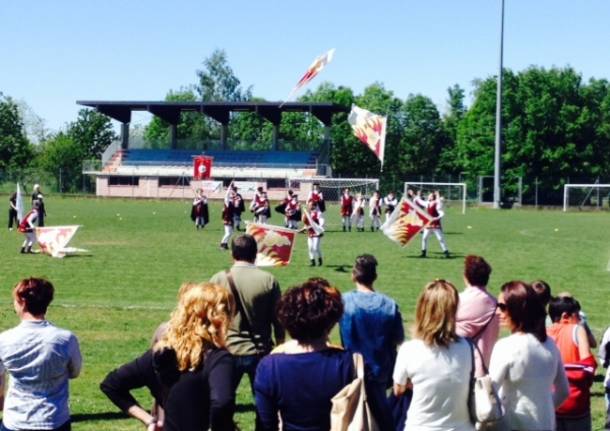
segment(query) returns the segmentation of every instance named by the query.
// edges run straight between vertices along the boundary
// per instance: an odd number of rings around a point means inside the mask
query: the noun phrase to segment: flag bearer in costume
[[[209,216],[207,198],[203,193],[202,189],[198,188],[196,191],[196,196],[193,201],[191,215],[191,219],[195,222],[196,230],[203,229],[209,220]]]
[[[234,206],[233,201],[235,197],[235,192],[231,184],[227,189],[227,191],[224,200],[224,205],[222,215],[224,226],[224,235],[221,241],[220,247],[228,251],[228,243],[231,236],[233,232],[234,222]]]
[[[245,206],[243,196],[238,192],[238,188],[234,185],[232,187],[234,192],[233,203],[233,214],[234,228],[239,231],[241,230],[241,215],[245,210]]]
[[[39,201],[34,201],[32,210],[26,214],[22,220],[19,225],[19,231],[25,234],[26,238],[23,243],[21,249],[21,253],[32,253],[32,247],[36,242],[36,238],[35,229],[37,220],[39,216],[40,210],[40,205],[41,205]]]
[[[382,209],[382,199],[379,191],[374,191],[373,195],[369,201],[369,214],[372,220],[371,225],[371,231],[379,230],[379,228],[381,225],[381,221],[380,221]]]
[[[34,207],[34,203],[37,201],[39,202],[38,213],[39,211],[37,224],[40,228],[44,226],[44,220],[46,216],[46,212],[44,202],[44,197],[41,192],[39,183],[33,186],[32,201],[32,207]]]
[[[266,223],[267,219],[267,215],[269,212],[269,203],[265,193],[262,187],[258,187],[257,191],[251,203],[250,208],[251,211],[254,215],[254,221],[258,223]]]
[[[301,213],[300,206],[298,200],[298,195],[292,194],[289,201],[286,203],[284,212],[286,221],[286,226],[291,229],[298,229],[298,223],[301,218]]]
[[[326,208],[325,207],[325,203],[323,195],[320,189],[319,183],[313,183],[312,190],[309,194],[307,200],[307,205],[311,200],[321,212],[325,212]]]
[[[284,215],[284,225],[285,227],[289,227],[289,218],[286,213],[286,210],[288,205],[291,201],[293,197],[294,193],[293,190],[289,189],[286,196],[285,197],[282,202],[275,207],[275,211],[283,215]]]
[[[342,228],[344,232],[347,230],[351,231],[351,218],[353,210],[354,201],[353,197],[350,193],[349,189],[345,188],[343,192],[341,199],[341,208],[342,224]]]
[[[317,257],[319,267],[323,264],[321,249],[321,241],[323,234],[324,221],[323,214],[316,206],[315,202],[310,200],[307,205],[309,212],[309,218],[307,214],[303,214],[302,220],[304,224],[302,231],[307,231],[308,237],[308,249],[310,260],[310,266],[315,266]],[[313,224],[317,225],[318,229],[314,228]]]
[[[354,202],[352,216],[356,225],[357,231],[364,232],[364,209],[366,205],[366,199],[360,192],[356,194],[356,198]]]
[[[413,201],[432,217],[432,221],[427,226],[424,230],[422,237],[422,248],[421,257],[424,258],[427,256],[427,247],[428,239],[431,233],[434,233],[438,240],[442,250],[446,258],[450,258],[450,254],[444,238],[441,221],[445,214],[442,207],[442,202],[439,197],[438,194],[433,192],[429,195],[427,200],[424,200],[418,197]]]
[[[395,192],[391,192],[383,199],[383,203],[385,207],[385,215],[386,221],[388,220],[395,208],[398,204],[398,201],[394,193]]]

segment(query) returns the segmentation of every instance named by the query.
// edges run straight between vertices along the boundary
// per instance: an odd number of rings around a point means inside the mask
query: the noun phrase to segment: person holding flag
[[[445,257],[445,258],[449,258],[450,254],[444,238],[441,221],[445,214],[443,210],[442,200],[436,192],[429,193],[428,200],[424,200],[419,197],[414,198],[414,203],[418,205],[426,211],[430,217],[432,217],[431,221],[424,229],[422,237],[422,249],[420,257],[425,258],[427,257],[427,249],[428,239],[431,233],[434,233],[439,243]]]
[[[33,202],[33,206],[32,210],[25,215],[23,219],[20,223],[18,229],[20,232],[25,234],[26,238],[23,243],[21,249],[22,254],[28,253],[32,253],[32,248],[36,241],[36,236],[35,232],[36,224],[40,213],[40,209],[41,203],[37,200]]]
[[[316,266],[316,257],[320,267],[323,263],[321,248],[321,239],[324,233],[324,225],[325,221],[323,217],[323,213],[319,210],[314,201],[310,200],[307,205],[309,211],[305,210],[302,219],[304,226],[300,232],[307,231],[308,237],[308,249],[310,260],[310,266]]]
[[[343,192],[340,205],[341,205],[342,228],[344,233],[347,230],[351,232],[351,218],[353,210],[353,203],[354,205],[353,197],[350,192],[350,191],[347,187]]]
[[[15,192],[10,195],[9,201],[9,214],[8,227],[9,231],[13,231],[13,223],[18,227],[20,222],[18,218],[17,199],[17,193]]]

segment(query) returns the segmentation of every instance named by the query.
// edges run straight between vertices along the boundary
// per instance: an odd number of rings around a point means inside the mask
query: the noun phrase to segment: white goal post
[[[288,187],[292,189],[298,189],[302,193],[309,193],[314,183],[318,183],[326,201],[338,201],[340,200],[343,189],[348,188],[353,193],[359,192],[367,196],[371,196],[373,192],[379,189],[379,179],[371,178],[338,178],[316,177],[297,177],[288,179]]]
[[[570,189],[580,189],[589,190],[584,194],[584,198],[582,198],[578,205],[579,209],[583,207],[586,201],[590,199],[592,194],[595,189],[597,189],[597,194],[596,198],[597,206],[601,208],[601,203],[603,199],[600,195],[599,191],[604,188],[609,190],[606,194],[606,198],[610,198],[610,184],[604,184],[595,183],[591,184],[564,184],[563,205],[563,211],[566,212],[570,205]]]
[[[435,182],[405,182],[404,185],[403,196],[407,196],[407,190],[410,188],[414,188],[425,191],[432,191],[440,189],[438,188],[451,187],[457,187],[461,188],[462,214],[465,214],[466,210],[467,198],[467,187],[466,183]]]

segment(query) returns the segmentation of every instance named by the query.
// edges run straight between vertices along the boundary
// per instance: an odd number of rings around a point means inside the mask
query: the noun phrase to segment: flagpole
[[[500,183],[501,169],[501,151],[502,129],[502,89],[503,67],[503,51],[504,29],[504,7],[505,1],[501,0],[501,19],[500,36],[499,69],[497,83],[496,118],[495,141],[494,168],[494,181],[493,204],[493,208],[499,208],[501,199],[501,187]]]

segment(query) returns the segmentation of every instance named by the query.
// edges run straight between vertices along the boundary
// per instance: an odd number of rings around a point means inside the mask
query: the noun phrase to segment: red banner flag
[[[194,158],[194,171],[193,176],[194,180],[205,180],[211,178],[212,162],[213,158],[204,156],[198,156]]]
[[[80,226],[78,225],[69,225],[65,226],[41,227],[34,228],[40,249],[41,252],[57,258],[62,258],[66,255],[81,252],[86,252],[86,250],[67,246],[70,241]]]
[[[257,242],[258,250],[255,264],[262,267],[267,266],[285,266],[290,263],[297,232],[293,230],[271,225],[251,223],[247,223],[246,233],[253,236]]]
[[[286,100],[290,100],[295,93],[301,88],[305,86],[319,74],[324,68],[327,65],[331,62],[334,56],[335,49],[332,49],[325,53],[321,55],[315,59],[304,74],[300,79],[292,90]]]
[[[348,121],[351,126],[356,137],[371,150],[380,161],[383,170],[387,121],[387,117],[381,116],[370,112],[355,105],[352,105],[352,109],[348,117]]]
[[[404,247],[424,228],[431,222],[431,216],[420,209],[417,205],[407,198],[403,198],[399,205],[395,209],[388,220],[380,228],[387,237]]]

